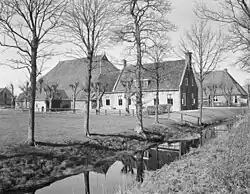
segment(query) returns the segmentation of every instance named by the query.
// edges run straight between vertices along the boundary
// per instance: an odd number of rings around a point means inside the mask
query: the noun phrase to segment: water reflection
[[[165,164],[169,164],[181,156],[189,151],[191,147],[198,147],[201,139],[193,139],[188,141],[182,142],[183,143],[178,142],[171,144],[164,143],[156,147],[143,152],[138,153],[134,156],[124,155],[121,159],[121,161],[106,161],[99,164],[97,168],[95,168],[95,172],[85,172],[79,175],[73,176],[56,182],[47,187],[40,189],[32,193],[41,194],[52,194],[57,193],[66,194],[71,193],[78,194],[82,193],[89,194],[110,194],[126,190],[131,185],[133,180],[135,180],[139,182],[143,182],[144,178],[144,174],[145,170],[149,171],[154,170],[161,168]],[[233,127],[233,123],[228,123],[216,127],[212,127],[205,129],[202,138],[202,142],[206,143],[208,141],[212,138],[219,135],[217,133],[228,131]]]

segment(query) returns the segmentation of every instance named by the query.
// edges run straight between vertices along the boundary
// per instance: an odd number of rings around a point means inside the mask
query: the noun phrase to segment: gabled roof
[[[161,80],[159,88],[161,90],[179,90],[179,86],[181,85],[182,77],[185,71],[186,67],[186,61],[184,60],[177,60],[173,61],[168,61],[162,62],[159,64],[160,74]],[[156,71],[152,71],[153,68],[155,64],[153,63],[143,64],[142,79],[143,80],[148,80],[149,82],[148,86],[143,87],[143,91],[155,91],[156,89],[156,83],[154,79],[152,78],[155,78],[154,73]],[[120,92],[124,91],[124,87],[121,82],[124,81],[133,79],[134,81],[135,79],[135,66],[130,65],[125,68],[122,72],[122,74],[119,79],[115,88],[114,87],[114,92]],[[132,86],[132,91],[135,90],[135,81]]]
[[[226,69],[224,70],[211,71],[206,77],[203,83],[204,87],[211,85],[216,85],[217,87],[216,91],[216,95],[223,95],[223,89],[220,87],[224,85],[226,87],[232,87],[232,95],[243,95],[243,96],[247,95],[247,93],[241,85],[230,75]],[[198,79],[197,82],[198,84]],[[198,85],[200,88],[199,84]]]
[[[72,98],[73,92],[69,85],[79,81],[80,83],[79,90],[82,86],[86,86],[87,72],[88,62],[87,58],[82,58],[80,59],[71,60],[63,61],[59,62],[55,67],[44,76],[42,78],[44,83],[48,82],[53,83],[58,83],[58,89],[64,90],[69,98]],[[102,82],[109,81],[108,90],[111,91],[117,78],[119,71],[107,58],[106,55],[99,55],[94,58],[93,66],[94,68],[92,71],[92,82],[95,82],[99,80]],[[82,90],[77,97],[78,100],[82,100],[86,98],[86,93]]]
[[[0,88],[0,93],[4,91],[4,90],[7,91],[12,97],[12,94],[10,90],[6,87],[2,88]]]

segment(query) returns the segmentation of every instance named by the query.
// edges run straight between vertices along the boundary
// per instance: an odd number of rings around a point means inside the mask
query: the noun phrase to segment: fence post
[[[170,117],[170,106],[168,106],[168,120]]]
[[[200,118],[198,117],[197,122],[198,126],[200,122]]]
[[[119,110],[119,116],[121,116],[121,110]]]
[[[181,121],[183,121],[183,114],[181,112]]]
[[[134,117],[134,109],[132,109],[132,114]]]
[[[107,115],[107,109],[105,109],[105,115]]]

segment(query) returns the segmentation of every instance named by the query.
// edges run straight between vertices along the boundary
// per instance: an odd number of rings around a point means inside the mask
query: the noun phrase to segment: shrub
[[[169,112],[168,111],[168,107],[172,105],[164,104],[162,104],[158,106],[158,114],[161,114]],[[147,106],[147,111],[149,115],[154,115],[156,111],[156,106],[155,105],[153,106]]]

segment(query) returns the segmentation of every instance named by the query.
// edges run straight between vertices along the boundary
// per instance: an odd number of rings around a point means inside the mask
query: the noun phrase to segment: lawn
[[[36,141],[49,142],[56,142],[79,141],[86,140],[85,133],[83,129],[83,114],[61,113],[37,113],[36,118],[35,137]],[[0,110],[0,152],[5,148],[14,146],[21,143],[25,141],[27,136],[28,120],[28,112],[22,112],[19,110]],[[91,115],[90,120],[90,131],[94,133],[115,133],[124,131],[135,128],[136,123],[136,117],[112,115]],[[149,125],[153,123],[153,118],[144,118],[144,125]]]

